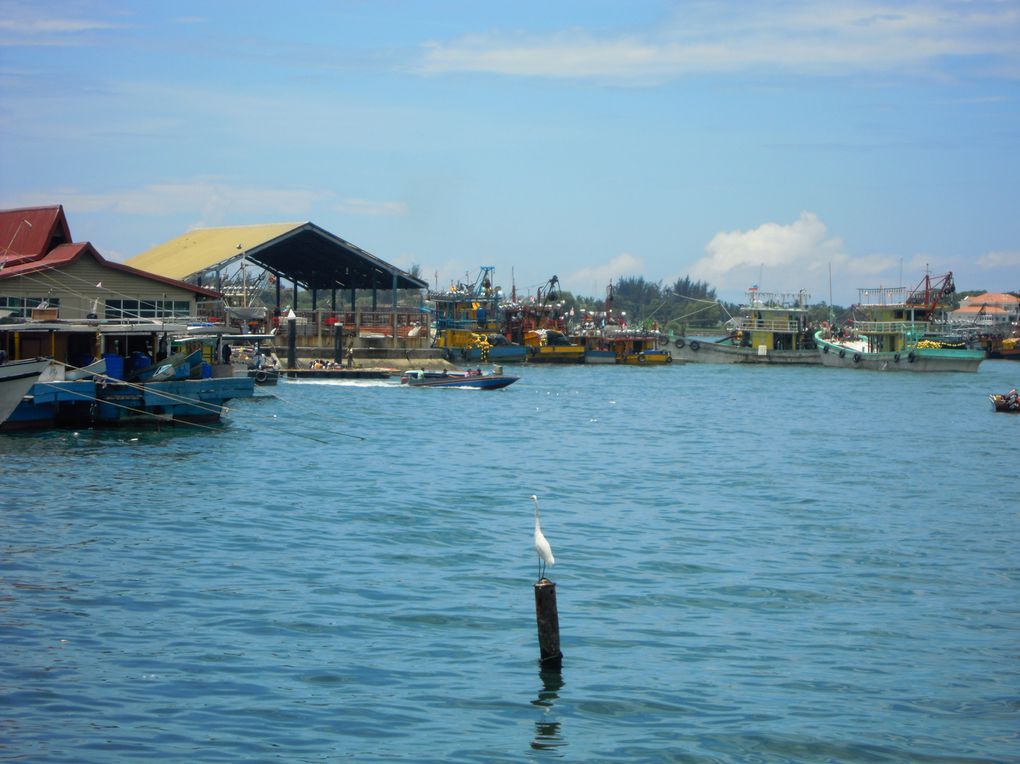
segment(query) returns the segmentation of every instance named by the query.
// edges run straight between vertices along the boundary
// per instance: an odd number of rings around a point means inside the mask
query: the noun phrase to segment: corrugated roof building
[[[427,288],[427,283],[310,222],[195,229],[128,260],[129,265],[154,273],[206,285],[218,284],[222,274],[241,259],[264,269],[275,277],[278,285],[283,278],[293,283],[295,295],[299,286],[311,292],[366,289],[379,290],[414,290]]]
[[[74,243],[61,205],[0,211],[0,240],[7,244],[0,252],[0,316],[30,317],[33,309],[41,305],[58,311],[61,319],[83,319],[93,314],[101,318],[179,318],[197,315],[197,301],[218,298],[217,292],[175,279],[146,272],[124,264],[108,261],[88,242]]]

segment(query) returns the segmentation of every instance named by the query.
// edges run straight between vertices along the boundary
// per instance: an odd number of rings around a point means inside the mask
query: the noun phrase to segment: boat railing
[[[858,304],[862,306],[897,306],[907,304],[908,291],[906,287],[878,287],[876,288],[858,288],[859,295]]]
[[[762,292],[755,287],[746,292],[747,304],[751,309],[785,309],[806,310],[810,296],[805,290],[795,293],[769,292]]]
[[[473,331],[483,333],[498,331],[499,327],[498,322],[485,320],[481,323],[475,318],[467,319],[458,319],[438,317],[434,321],[436,329],[441,330],[456,330]]]
[[[745,331],[765,331],[779,333],[800,333],[803,329],[802,324],[795,320],[772,318],[742,317],[735,322],[736,328]]]
[[[882,322],[864,321],[858,321],[854,325],[857,332],[864,335],[881,334],[902,334],[910,336],[921,336],[928,332],[929,326],[927,322],[887,321]]]

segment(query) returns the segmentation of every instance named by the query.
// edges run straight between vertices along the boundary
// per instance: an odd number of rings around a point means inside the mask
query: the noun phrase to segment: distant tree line
[[[661,331],[679,334],[692,329],[719,329],[727,321],[740,313],[740,304],[718,300],[716,290],[709,283],[684,276],[669,284],[648,281],[642,277],[620,277],[612,286],[611,308],[616,315],[626,314],[628,324],[647,325],[656,324]],[[607,294],[600,297],[579,295],[560,289],[556,301],[563,301],[565,310],[587,310],[601,313],[606,310]],[[852,313],[853,309],[821,302],[808,306],[808,319],[815,323],[832,320],[843,323]],[[945,310],[955,310],[965,297],[982,294],[984,290],[954,292],[943,304]],[[400,305],[417,305],[421,299],[417,290],[401,290]],[[311,293],[299,290],[298,307],[304,309],[311,308]],[[365,289],[358,294],[357,304],[363,308],[371,305],[371,292]],[[415,263],[409,269],[410,275],[421,279],[421,267]],[[328,309],[329,298],[320,292],[319,308]],[[276,298],[267,290],[262,296],[268,305]],[[349,308],[349,292],[344,291],[344,300],[338,307]],[[389,305],[389,295],[380,298],[380,305]],[[283,300],[288,303],[291,294],[288,290]]]
[[[740,314],[741,304],[719,300],[715,288],[708,283],[685,276],[669,284],[648,281],[641,277],[622,277],[612,285],[612,309],[615,315],[626,314],[627,323],[649,326],[654,324],[662,331],[677,334],[685,333],[692,329],[719,329],[730,319]],[[564,309],[586,310],[601,312],[605,310],[607,296],[599,297],[576,295],[561,289],[557,299],[564,301]],[[819,323],[828,320],[844,320],[851,315],[849,309],[821,302],[807,307],[810,321]]]

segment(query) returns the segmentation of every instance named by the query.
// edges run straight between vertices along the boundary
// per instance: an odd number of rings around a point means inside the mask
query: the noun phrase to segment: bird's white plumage
[[[540,523],[540,508],[537,496],[533,495],[530,497],[535,504],[535,516],[534,547],[539,558],[540,562],[540,577],[542,577],[544,565],[553,566],[555,562],[551,546],[542,531]]]

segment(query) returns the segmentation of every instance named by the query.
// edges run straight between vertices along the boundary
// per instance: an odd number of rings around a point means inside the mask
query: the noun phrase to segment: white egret
[[[541,581],[545,576],[545,565],[553,566],[555,562],[551,546],[541,530],[540,521],[540,507],[536,494],[529,497],[535,502],[535,516],[534,547],[539,558],[539,580]]]

